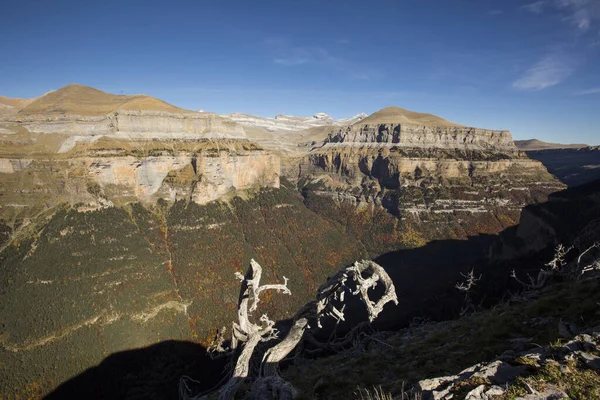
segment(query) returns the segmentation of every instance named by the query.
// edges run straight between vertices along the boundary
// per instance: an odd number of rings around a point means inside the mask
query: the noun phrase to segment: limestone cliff
[[[243,128],[212,113],[189,113],[181,114],[162,111],[119,110],[103,116],[85,116],[64,114],[54,115],[12,115],[0,119],[0,126],[6,130],[13,130],[21,127],[33,133],[49,133],[91,137],[100,135],[112,137],[155,138],[198,138],[198,139],[215,137],[238,138],[246,138]]]
[[[340,143],[353,146],[363,144],[391,147],[398,147],[448,149],[491,150],[505,152],[517,152],[516,147],[509,132],[500,130],[488,130],[476,128],[457,126],[432,126],[394,123],[368,124],[359,124],[343,128],[330,134],[325,142],[326,146]]]
[[[96,207],[112,203],[121,205],[130,202],[154,203],[160,198],[168,201],[185,200],[203,204],[239,190],[262,187],[279,187],[280,164],[279,157],[245,140],[211,140],[131,141],[119,141],[103,139],[90,144],[79,144],[66,153],[41,155],[25,158],[0,158],[0,216],[4,218],[24,217],[37,210],[64,202],[72,204],[83,203]]]
[[[542,164],[530,159],[516,148],[509,132],[451,125],[437,126],[386,122],[378,124],[357,124],[332,131],[322,145],[313,148],[305,157],[285,166],[284,173],[297,176],[308,204],[333,218],[338,212],[318,198],[334,199],[338,209],[344,209],[343,223],[360,236],[368,224],[351,209],[374,210],[381,207],[397,218],[397,222],[388,221],[391,230],[399,233],[382,237],[376,252],[390,248],[396,240],[410,246],[420,245],[432,239],[463,238],[482,233],[497,233],[518,221],[520,210],[528,204],[544,201],[547,195],[564,187],[559,181],[549,174]],[[388,239],[390,247],[383,245]]]

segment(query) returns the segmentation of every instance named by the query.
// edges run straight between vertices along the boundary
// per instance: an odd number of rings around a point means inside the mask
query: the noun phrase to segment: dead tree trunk
[[[269,398],[290,399],[295,397],[295,389],[278,375],[278,364],[288,356],[304,338],[308,330],[321,328],[321,319],[329,316],[339,322],[344,320],[344,300],[347,291],[350,295],[358,295],[364,303],[368,313],[369,322],[373,321],[381,312],[386,303],[392,302],[397,305],[398,301],[393,282],[383,268],[374,262],[364,260],[340,271],[317,290],[316,300],[308,303],[297,312],[293,319],[293,325],[282,340],[263,354],[258,376],[253,383],[248,398]],[[233,399],[243,383],[248,379],[250,370],[250,360],[260,342],[265,342],[278,337],[278,332],[274,327],[274,323],[266,315],[262,315],[256,324],[250,320],[251,313],[257,309],[260,293],[266,290],[275,290],[292,295],[287,285],[288,280],[284,276],[284,284],[260,285],[262,267],[253,260],[245,276],[235,273],[242,282],[238,307],[238,321],[233,323],[231,351],[236,355],[238,347],[243,347],[237,358],[232,376],[229,380],[219,391],[219,400]],[[369,298],[369,290],[382,285],[384,293],[376,302]],[[195,397],[182,396],[182,400],[191,400]]]

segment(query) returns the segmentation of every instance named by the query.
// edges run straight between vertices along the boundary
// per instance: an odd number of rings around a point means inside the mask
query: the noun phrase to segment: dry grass
[[[35,98],[30,99],[20,98],[11,98],[3,96],[0,96],[0,105],[4,105],[18,109],[20,109],[26,106],[35,100]]]
[[[397,123],[412,124],[430,126],[455,126],[459,127],[463,125],[454,123],[437,116],[431,114],[415,112],[398,107],[392,106],[383,109],[354,124],[355,125],[371,124],[390,123]]]
[[[177,113],[189,113],[190,111],[174,106],[163,101],[146,95],[116,95],[107,93],[87,86],[72,84],[38,98],[18,112],[22,115],[35,115],[68,114],[88,116],[100,116],[108,114],[118,109],[129,110],[140,110],[163,111]]]

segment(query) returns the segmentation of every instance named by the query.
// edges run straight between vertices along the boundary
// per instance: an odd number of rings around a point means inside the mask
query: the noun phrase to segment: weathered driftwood
[[[310,333],[309,329],[321,329],[321,320],[326,317],[331,317],[337,322],[344,320],[344,303],[346,292],[359,296],[366,306],[369,322],[372,322],[389,302],[398,303],[394,285],[391,279],[382,267],[371,261],[361,261],[340,271],[318,289],[316,299],[303,306],[294,316],[291,327],[283,339],[264,353],[257,377],[252,384],[247,398],[274,398],[283,399],[294,398],[296,393],[292,385],[284,381],[278,374],[278,364],[288,356],[304,339],[321,346],[333,345],[332,349],[347,341],[350,335],[344,340],[333,343],[318,343]],[[238,354],[232,375],[219,391],[219,400],[233,399],[243,383],[248,379],[250,372],[250,361],[258,344],[278,338],[279,333],[274,327],[274,322],[263,314],[256,323],[250,320],[252,313],[257,310],[260,294],[268,289],[292,295],[287,285],[288,281],[284,276],[284,284],[259,285],[263,269],[253,259],[245,276],[238,272],[235,276],[242,281],[238,306],[238,321],[233,323],[230,353]],[[370,300],[368,290],[382,285],[383,295],[376,301]],[[223,351],[223,338],[219,337],[215,343],[214,350]],[[187,395],[181,395],[182,400],[195,399]]]

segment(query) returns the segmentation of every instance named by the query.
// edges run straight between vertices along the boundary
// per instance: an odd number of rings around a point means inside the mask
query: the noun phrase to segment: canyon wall
[[[367,144],[383,146],[422,148],[489,150],[516,152],[516,148],[509,132],[502,130],[494,130],[457,126],[429,126],[405,124],[359,124],[346,127],[331,133],[325,143],[330,146],[335,143],[343,143],[347,145]]]
[[[548,171],[556,176],[564,183],[571,187],[582,185],[591,182],[600,178],[600,146],[586,146],[588,147],[574,148],[535,150],[527,151],[527,155],[531,158],[539,161],[544,164]]]
[[[184,142],[170,143],[176,151],[153,151],[149,154],[138,155],[131,151],[111,150],[88,150],[82,155],[77,152],[67,153],[63,157],[26,159],[0,159],[0,195],[2,199],[0,206],[0,217],[8,217],[20,214],[27,215],[28,211],[64,202],[72,204],[81,203],[100,206],[112,203],[121,205],[131,202],[154,203],[160,198],[169,201],[184,200],[204,204],[240,190],[263,187],[279,187],[280,169],[280,160],[278,156],[259,149],[230,148],[231,142],[211,141],[209,149],[205,148],[200,151],[176,150]]]
[[[174,136],[211,137],[246,138],[243,128],[233,122],[222,118],[213,113],[198,113],[180,114],[161,111],[149,111],[119,110],[104,116],[83,116],[62,114],[56,115],[33,115],[29,116],[13,115],[5,117],[0,120],[0,125],[7,127],[21,126],[31,132],[40,133],[60,133],[72,135],[132,135],[138,137],[168,137],[173,138]]]
[[[544,201],[550,193],[561,189],[565,186],[551,175],[541,163],[530,159],[516,148],[509,132],[465,127],[437,127],[400,124],[365,124],[347,127],[333,131],[323,145],[312,149],[308,155],[292,164],[285,163],[284,172],[289,176],[295,176],[310,208],[342,223],[354,234],[366,241],[365,232],[372,232],[369,219],[364,214],[379,215],[381,231],[370,249],[374,255],[393,250],[394,246],[420,246],[432,240],[455,238],[461,239],[480,234],[495,234],[517,223],[521,209],[527,205]],[[381,208],[390,215],[381,214]]]

